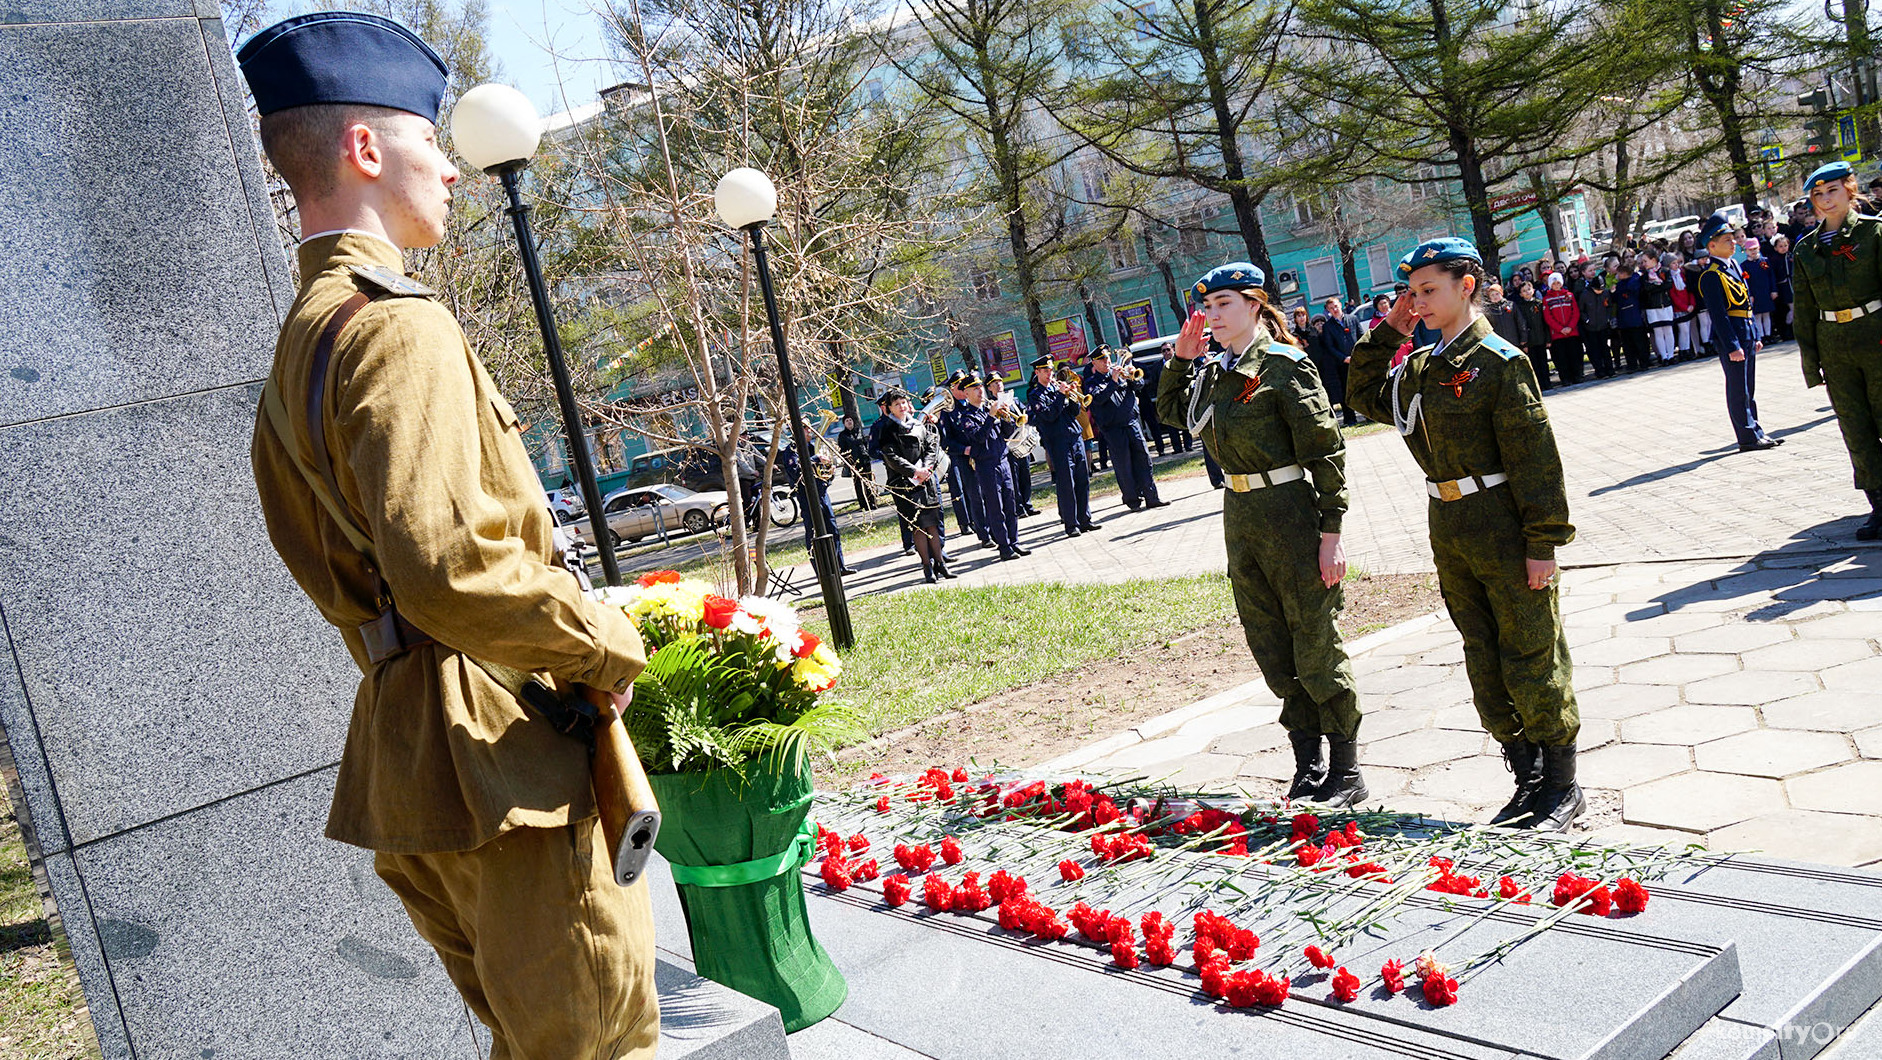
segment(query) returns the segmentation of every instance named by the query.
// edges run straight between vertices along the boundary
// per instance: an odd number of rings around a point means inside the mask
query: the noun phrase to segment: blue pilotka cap
[[[1482,265],[1481,255],[1474,245],[1467,240],[1456,237],[1442,237],[1423,242],[1401,260],[1398,267],[1400,275],[1407,278],[1418,268],[1458,259],[1467,259]]]
[[[1824,164],[1813,171],[1805,181],[1804,189],[1806,193],[1822,184],[1840,181],[1852,175],[1853,169],[1847,161],[1839,160]]]
[[[1249,288],[1265,289],[1265,273],[1258,267],[1246,261],[1227,263],[1208,272],[1194,285],[1193,292],[1198,297],[1220,290],[1239,290]]]
[[[1712,239],[1732,228],[1732,220],[1722,211],[1715,211],[1702,223],[1697,236],[1698,244],[1702,247],[1710,243]]]
[[[254,95],[259,115],[315,104],[354,104],[386,107],[411,113],[436,123],[448,78],[444,60],[410,29],[387,18],[360,12],[328,11],[296,16],[259,31],[242,46],[236,57]]]

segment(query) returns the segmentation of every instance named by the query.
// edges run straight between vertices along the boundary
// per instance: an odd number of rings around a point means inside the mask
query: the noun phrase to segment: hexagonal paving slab
[[[1882,635],[1882,625],[1870,614],[1848,612],[1794,624],[1792,628],[1801,639],[1831,639],[1844,638],[1872,640]]]
[[[1361,756],[1361,763],[1416,769],[1444,761],[1474,756],[1481,752],[1488,737],[1483,733],[1441,729],[1422,729],[1375,742],[1366,746]]]
[[[1160,776],[1166,776],[1170,783],[1180,788],[1193,788],[1236,777],[1243,758],[1239,756],[1212,754],[1206,752],[1185,757],[1166,764],[1154,771]]]
[[[1249,755],[1288,747],[1287,731],[1277,723],[1253,724],[1243,729],[1222,734],[1209,745],[1207,751],[1220,754]]]
[[[1436,711],[1432,718],[1432,726],[1436,728],[1482,732],[1483,728],[1480,717],[1474,704],[1467,703]]]
[[[1617,742],[1617,723],[1609,720],[1583,718],[1577,741],[1578,751],[1583,753]]]
[[[1585,787],[1622,789],[1686,772],[1693,768],[1690,749],[1680,746],[1620,743],[1607,746],[1578,756],[1578,780]]]
[[[1631,632],[1642,635],[1677,637],[1699,631],[1717,628],[1725,624],[1738,622],[1728,616],[1713,613],[1675,612],[1629,621],[1624,628]]]
[[[1462,640],[1455,643],[1420,653],[1416,658],[1417,665],[1460,665],[1464,660]]]
[[[1882,820],[1860,815],[1796,809],[1777,810],[1709,833],[1706,845],[1714,851],[1757,851],[1778,858],[1843,865],[1864,865],[1882,858]]]
[[[1758,728],[1756,713],[1750,707],[1686,705],[1667,709],[1625,720],[1621,724],[1622,739],[1630,743],[1697,744]]]
[[[1806,729],[1830,732],[1847,732],[1882,725],[1882,693],[1845,691],[1820,691],[1764,705],[1762,713],[1766,726],[1776,729]]]
[[[1786,784],[1792,805],[1799,808],[1844,813],[1855,813],[1882,816],[1882,762],[1861,761],[1790,779]],[[1871,827],[1882,827],[1882,821],[1873,821]]]
[[[1855,734],[1854,739],[1860,754],[1869,759],[1882,759],[1882,727],[1862,731]]]
[[[1591,718],[1622,719],[1677,705],[1679,701],[1679,688],[1671,685],[1625,685],[1618,684],[1577,693],[1578,708],[1584,720]]]
[[[1102,768],[1130,769],[1147,768],[1203,752],[1215,739],[1208,736],[1164,736],[1121,749],[1107,756],[1095,765]]]
[[[1451,675],[1448,667],[1407,665],[1395,669],[1362,675],[1358,678],[1358,688],[1361,695],[1387,695],[1443,681]]]
[[[1868,658],[1876,654],[1866,640],[1848,639],[1814,639],[1806,641],[1793,641],[1742,653],[1741,658],[1746,670],[1789,670],[1813,672],[1828,667]]]
[[[1223,707],[1187,721],[1174,731],[1178,736],[1207,736],[1211,739],[1262,725],[1264,719],[1275,717],[1277,710],[1275,702],[1264,693],[1263,698],[1252,703],[1242,703]]]
[[[1616,671],[1613,667],[1593,666],[1576,666],[1573,674],[1572,687],[1579,692],[1585,690],[1608,686],[1616,683]]]
[[[1471,688],[1460,667],[1447,680],[1415,688],[1392,693],[1384,699],[1391,707],[1415,710],[1426,710],[1444,708],[1471,701],[1472,695]],[[1362,709],[1370,709],[1370,705],[1362,703]]]
[[[1739,666],[1735,656],[1720,654],[1677,654],[1626,665],[1620,668],[1619,678],[1623,684],[1658,684],[1681,685],[1686,683],[1737,671]]]
[[[1707,832],[1785,808],[1782,785],[1776,780],[1707,772],[1693,772],[1626,789],[1623,799],[1625,823],[1659,827],[1670,827]]]
[[[1481,755],[1444,764],[1416,773],[1408,789],[1412,794],[1478,806],[1494,804],[1499,806],[1508,801],[1515,789],[1513,777],[1500,756]]]
[[[1737,621],[1728,620],[1723,624],[1699,631],[1674,637],[1673,647],[1681,653],[1737,653],[1787,642],[1794,638],[1786,624]]]
[[[1571,655],[1577,665],[1617,666],[1667,654],[1671,651],[1670,638],[1635,636],[1623,634],[1576,647]]]
[[[1831,689],[1846,689],[1856,691],[1873,691],[1882,687],[1882,655],[1867,659],[1824,669],[1818,672],[1824,687]]]
[[[1429,710],[1407,710],[1385,708],[1364,710],[1359,736],[1362,745],[1428,727],[1434,713]]]
[[[1777,778],[1787,777],[1851,760],[1854,752],[1846,738],[1835,733],[1781,730],[1757,730],[1702,744],[1695,748],[1695,758],[1699,769],[1717,772]]]
[[[1781,671],[1761,671],[1748,670],[1688,683],[1684,688],[1684,696],[1689,703],[1741,705],[1755,706],[1803,694],[1817,689],[1817,682],[1813,674]]]

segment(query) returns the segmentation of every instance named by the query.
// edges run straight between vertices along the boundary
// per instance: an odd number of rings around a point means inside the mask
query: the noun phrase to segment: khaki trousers
[[[418,932],[433,946],[469,1007],[493,1034],[492,1060],[639,1060],[653,1057],[659,1034],[653,930],[646,881],[625,889],[615,885],[597,818],[558,828],[513,828],[472,851],[422,854],[376,853],[375,870],[401,900]]]

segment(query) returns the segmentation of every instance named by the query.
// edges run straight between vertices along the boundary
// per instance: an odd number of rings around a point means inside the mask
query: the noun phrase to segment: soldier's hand
[[[1322,533],[1319,551],[1319,565],[1323,584],[1330,588],[1342,581],[1347,571],[1347,563],[1340,534],[1334,533]]]
[[[1526,559],[1527,584],[1529,588],[1536,590],[1548,589],[1554,580],[1558,569],[1555,560],[1546,560]]]
[[[1816,388],[1825,384],[1825,378],[1820,368],[1815,366],[1807,366],[1804,371],[1807,388]]]
[[[1744,362],[1746,359],[1746,352],[1741,348],[1736,348],[1728,353],[1729,360],[1733,362]]]
[[[626,692],[617,694],[609,691],[588,686],[581,686],[581,693],[586,700],[600,710],[604,718],[609,716],[618,717],[624,716],[631,703],[633,686],[629,683]]]
[[[1763,348],[1763,343],[1760,341],[1754,341],[1753,348],[1753,352],[1761,352]]]
[[[1207,346],[1203,339],[1203,333],[1206,328],[1206,317],[1200,310],[1194,310],[1185,321],[1173,349],[1173,353],[1176,358],[1192,362],[1207,353]]]
[[[1413,310],[1413,298],[1408,290],[1399,296],[1384,319],[1385,324],[1401,334],[1411,334],[1417,318]]]

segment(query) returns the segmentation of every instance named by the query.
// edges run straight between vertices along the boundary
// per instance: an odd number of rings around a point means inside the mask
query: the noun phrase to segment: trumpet
[[[1083,391],[1082,381],[1077,372],[1068,366],[1062,366],[1058,369],[1057,378],[1058,386],[1062,393],[1077,400],[1082,408],[1089,408],[1092,401],[1091,397]]]
[[[997,401],[988,406],[989,412],[993,415],[1017,426],[1026,426],[1028,418],[1027,414],[1005,401]]]
[[[1144,379],[1145,373],[1143,369],[1133,364],[1123,374],[1125,379],[1132,381],[1140,381]]]

